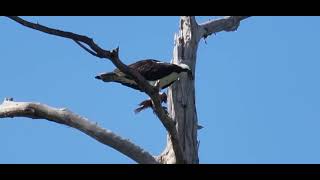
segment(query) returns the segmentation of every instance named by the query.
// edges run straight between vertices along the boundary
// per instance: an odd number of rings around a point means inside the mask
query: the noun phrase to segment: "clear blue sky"
[[[199,47],[196,74],[196,100],[199,123],[205,127],[199,131],[200,149],[199,153],[200,163],[320,163],[320,86],[319,82],[320,52],[320,17],[252,17],[242,22],[237,32],[223,32],[207,39],[207,45],[202,41]],[[0,101],[6,97],[12,97],[17,101],[32,101],[41,102],[54,107],[65,107],[133,141],[154,154],[159,154],[166,145],[166,133],[160,122],[149,109],[135,116],[133,110],[139,102],[145,99],[147,95],[117,84],[106,84],[93,78],[96,74],[115,69],[111,62],[94,57],[81,49],[72,41],[49,35],[23,27],[6,18],[0,17],[0,67]],[[24,118],[0,119],[0,163],[136,163],[127,157],[74,129],[43,120],[35,120]],[[121,58],[126,63],[132,63],[138,59],[153,58],[169,62],[172,56],[174,34],[178,29],[178,17],[25,17],[29,20],[53,27],[91,36],[104,48],[111,49],[119,45]],[[197,17],[199,23],[215,17]]]

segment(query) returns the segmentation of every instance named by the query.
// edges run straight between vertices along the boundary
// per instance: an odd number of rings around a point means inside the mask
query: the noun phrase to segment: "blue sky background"
[[[199,123],[205,128],[199,131],[200,148],[199,153],[200,163],[320,163],[320,97],[319,72],[320,62],[320,17],[252,17],[242,22],[237,32],[222,32],[207,39],[207,45],[202,41],[199,46],[196,74],[196,100]],[[11,96],[17,101],[32,101],[41,102],[54,107],[65,107],[133,141],[154,154],[159,154],[166,145],[166,133],[160,122],[149,109],[135,116],[133,110],[139,102],[146,98],[145,94],[117,84],[106,84],[93,78],[96,74],[115,69],[111,62],[94,57],[81,49],[72,41],[52,36],[26,28],[6,18],[0,17],[0,83],[0,100]],[[74,129],[43,120],[35,120],[24,118],[0,119],[0,163],[136,163],[127,157]],[[104,48],[111,49],[120,46],[120,57],[126,63],[131,63],[139,59],[152,58],[170,62],[172,55],[174,34],[178,29],[178,17],[26,17],[26,19],[45,25],[90,36]],[[216,17],[197,17],[198,24]]]

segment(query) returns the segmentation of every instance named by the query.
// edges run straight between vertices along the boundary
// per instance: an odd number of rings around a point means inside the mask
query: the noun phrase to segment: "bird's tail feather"
[[[111,72],[107,73],[103,73],[99,75],[98,75],[94,78],[99,79],[105,82],[112,82],[117,80],[118,78],[117,74],[114,73],[114,72]]]

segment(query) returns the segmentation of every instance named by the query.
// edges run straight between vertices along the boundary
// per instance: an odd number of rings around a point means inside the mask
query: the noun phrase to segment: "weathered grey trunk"
[[[176,120],[176,127],[185,159],[185,163],[199,163],[197,132],[198,122],[195,101],[195,77],[196,59],[198,43],[199,39],[198,34],[198,26],[194,17],[184,17],[186,16],[180,18],[179,32],[175,34],[174,41],[175,42],[174,46],[172,63],[178,64],[179,63],[184,63],[190,66],[193,72],[193,78],[187,76],[183,76],[168,89],[168,111],[172,119]],[[164,151],[163,151],[161,159],[163,163],[175,163],[175,158],[170,138],[168,136],[167,141],[167,145]]]

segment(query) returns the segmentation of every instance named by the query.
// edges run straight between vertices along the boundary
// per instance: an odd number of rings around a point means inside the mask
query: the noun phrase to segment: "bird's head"
[[[189,78],[193,80],[194,78],[191,68],[186,64],[181,63],[177,65],[180,66],[183,70],[183,72],[187,72],[189,77]]]
[[[177,65],[179,66],[184,70],[187,72],[187,71],[191,71],[191,68],[186,64],[181,63]]]

